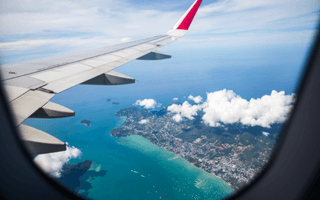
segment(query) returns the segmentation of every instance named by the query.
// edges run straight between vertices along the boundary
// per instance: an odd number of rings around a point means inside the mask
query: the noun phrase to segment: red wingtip
[[[197,1],[194,5],[190,10],[181,23],[177,28],[177,29],[184,30],[188,30],[191,23],[193,19],[196,14],[198,9],[200,6],[202,2],[202,0],[197,0]]]

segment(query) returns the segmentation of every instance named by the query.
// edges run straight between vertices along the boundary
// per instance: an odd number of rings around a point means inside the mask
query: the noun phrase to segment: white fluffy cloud
[[[139,106],[143,107],[147,109],[154,108],[157,106],[158,106],[156,101],[153,99],[145,99],[143,100],[137,100],[135,103],[135,105],[141,105]]]
[[[67,163],[70,159],[80,157],[82,153],[81,152],[80,150],[74,147],[71,147],[67,145],[67,150],[62,152],[53,153],[38,155],[38,156],[34,158],[34,162],[42,169],[51,176],[55,177],[59,177],[61,176],[61,172],[63,165]]]
[[[266,132],[262,132],[263,135],[268,136],[269,136],[270,133]]]
[[[177,98],[173,98],[173,101],[177,101],[179,99]]]
[[[278,92],[274,90],[271,93],[271,95],[264,95],[263,97],[256,99],[251,99],[248,101],[235,94],[232,90],[227,90],[226,89],[211,93],[207,93],[207,101],[203,105],[203,110],[205,113],[203,117],[204,122],[209,125],[214,127],[219,125],[219,122],[228,123],[232,123],[239,122],[243,124],[252,126],[259,125],[265,127],[270,127],[270,124],[284,122],[288,114],[291,109],[294,98],[294,95],[285,95],[285,91]]]
[[[173,113],[177,113],[177,115],[175,115],[173,119],[178,122],[182,120],[182,117],[185,117],[191,120],[195,118],[192,117],[198,114],[196,113],[202,108],[198,105],[192,105],[188,102],[186,101],[181,105],[174,104],[168,107],[167,110],[172,112]]]
[[[189,119],[193,119],[192,116],[196,116],[198,111],[201,110],[205,113],[202,118],[203,122],[208,125],[214,127],[220,126],[221,121],[226,124],[235,123],[239,122],[245,125],[253,126],[257,125],[265,127],[270,127],[270,124],[284,122],[292,107],[294,100],[294,94],[286,95],[284,91],[278,92],[273,90],[270,95],[264,95],[263,97],[256,99],[251,99],[248,101],[235,94],[232,90],[223,90],[210,93],[207,93],[207,100],[201,104],[192,106],[186,101],[181,105],[170,105],[167,110]],[[175,120],[179,118],[175,115],[174,120],[178,122],[182,120]]]
[[[189,95],[188,99],[191,100],[192,100],[196,103],[200,103],[202,101],[202,97],[200,96],[194,97],[191,95]]]
[[[177,114],[173,116],[172,119],[177,122],[181,122],[183,119],[180,114]]]
[[[141,124],[145,124],[149,122],[149,120],[145,119],[143,119],[137,123]]]

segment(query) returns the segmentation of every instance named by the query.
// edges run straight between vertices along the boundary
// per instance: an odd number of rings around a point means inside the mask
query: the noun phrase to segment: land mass
[[[90,127],[92,122],[91,121],[87,119],[84,119],[80,121],[80,123],[85,125],[89,127]]]
[[[231,124],[224,124],[220,127],[210,127],[204,124],[201,118],[204,113],[199,112],[197,116],[193,120],[185,119],[178,123],[172,119],[173,114],[167,111],[166,107],[159,111],[150,111],[133,107],[119,110],[115,115],[127,117],[124,123],[121,127],[111,130],[110,134],[114,137],[124,137],[132,135],[139,135],[147,139],[154,144],[168,150],[186,160],[192,164],[224,180],[231,187],[236,190],[245,184],[257,174],[268,160],[274,145],[277,140],[278,134],[281,124],[275,124],[268,128],[257,126],[252,127],[243,125],[239,123]],[[267,136],[261,133],[266,132],[271,134]]]
[[[102,177],[108,172],[104,170],[97,172],[93,170],[90,170],[91,167],[93,163],[94,162],[87,160],[84,161],[77,164],[67,164],[63,166],[60,178],[57,179],[62,183],[68,188],[79,193],[83,196],[88,196],[88,190],[92,187],[90,182],[96,177],[100,176]]]

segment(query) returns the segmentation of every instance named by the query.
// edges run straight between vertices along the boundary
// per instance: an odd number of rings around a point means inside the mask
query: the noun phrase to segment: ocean
[[[294,48],[288,46],[280,47],[276,49],[270,47],[251,48],[245,50],[229,49],[190,52],[190,49],[178,51],[171,48],[163,48],[162,51],[173,55],[172,59],[160,61],[134,61],[114,70],[137,79],[135,84],[118,86],[93,86],[79,85],[55,96],[51,101],[67,107],[75,111],[76,116],[62,119],[28,119],[23,123],[44,131],[81,150],[83,156],[78,159],[72,159],[68,163],[76,163],[86,160],[90,160],[107,172],[104,177],[96,177],[91,182],[92,187],[88,192],[88,197],[92,199],[210,199],[219,199],[228,195],[232,190],[223,180],[201,170],[166,150],[156,146],[140,136],[131,136],[124,138],[114,138],[109,135],[110,130],[120,126],[125,119],[113,116],[119,109],[131,107],[138,99],[153,99],[165,106],[171,102],[173,98],[178,98],[181,103],[187,100],[188,95],[200,95],[206,100],[206,93],[225,89],[232,90],[237,94],[246,99],[257,98],[270,94],[272,90],[284,91],[288,94],[294,93],[306,58],[307,46],[299,46]],[[89,119],[92,123],[89,128],[79,122],[84,119]],[[113,105],[112,102],[119,102],[119,105]]]

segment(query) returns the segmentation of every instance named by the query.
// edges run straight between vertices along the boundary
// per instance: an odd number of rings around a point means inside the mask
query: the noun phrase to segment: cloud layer
[[[221,126],[221,122],[225,124],[237,123],[241,123],[244,125],[255,126],[257,125],[270,128],[270,124],[277,123],[281,123],[285,121],[292,107],[294,100],[294,94],[286,95],[284,91],[278,92],[273,90],[270,95],[264,95],[263,97],[256,99],[251,99],[248,101],[235,94],[232,90],[228,90],[224,89],[224,90],[208,93],[207,94],[207,100],[201,104],[192,106],[186,101],[181,105],[177,105],[175,104],[168,107],[167,110],[177,114],[172,118],[178,122],[182,120],[181,118],[185,117],[192,120],[194,115],[195,117],[200,109],[205,113],[202,118],[203,122],[213,127]]]
[[[45,154],[38,155],[38,156],[34,158],[34,162],[44,171],[50,175],[50,176],[58,178],[61,176],[61,172],[63,165],[67,163],[70,159],[80,157],[81,155],[82,154],[80,150],[74,147],[71,147],[67,145],[67,150],[62,152],[53,153]]]
[[[310,42],[317,26],[317,22],[319,17],[319,1],[305,0],[280,1],[274,0],[266,1],[262,0],[220,0],[201,6],[198,14],[192,27],[195,33],[209,32],[212,34],[192,39],[184,38],[178,42],[193,42],[197,44],[202,44],[207,43],[208,46],[217,45],[226,45],[231,46],[244,45],[248,46],[252,45],[299,44]]]
[[[0,8],[0,35],[5,36],[2,41],[5,41],[0,46],[5,47],[2,51],[14,51],[21,46],[25,50],[45,45],[58,45],[62,47],[76,46],[79,50],[79,43],[83,44],[81,49],[93,48],[101,46],[100,40],[110,44],[122,41],[126,41],[130,38],[135,39],[164,33],[170,29],[183,14],[187,8],[183,9],[188,4],[184,1],[176,1],[161,7],[158,2],[150,1],[145,2],[146,6],[142,7],[135,1],[88,1],[80,0],[75,2],[70,0],[43,1],[39,0],[25,1],[12,0],[4,2]],[[252,45],[286,44],[309,43],[315,31],[319,14],[319,2],[314,0],[271,1],[257,0],[219,0],[214,2],[203,2],[191,27],[187,37],[177,40],[186,47],[191,44],[195,44],[201,48],[204,45]]]

